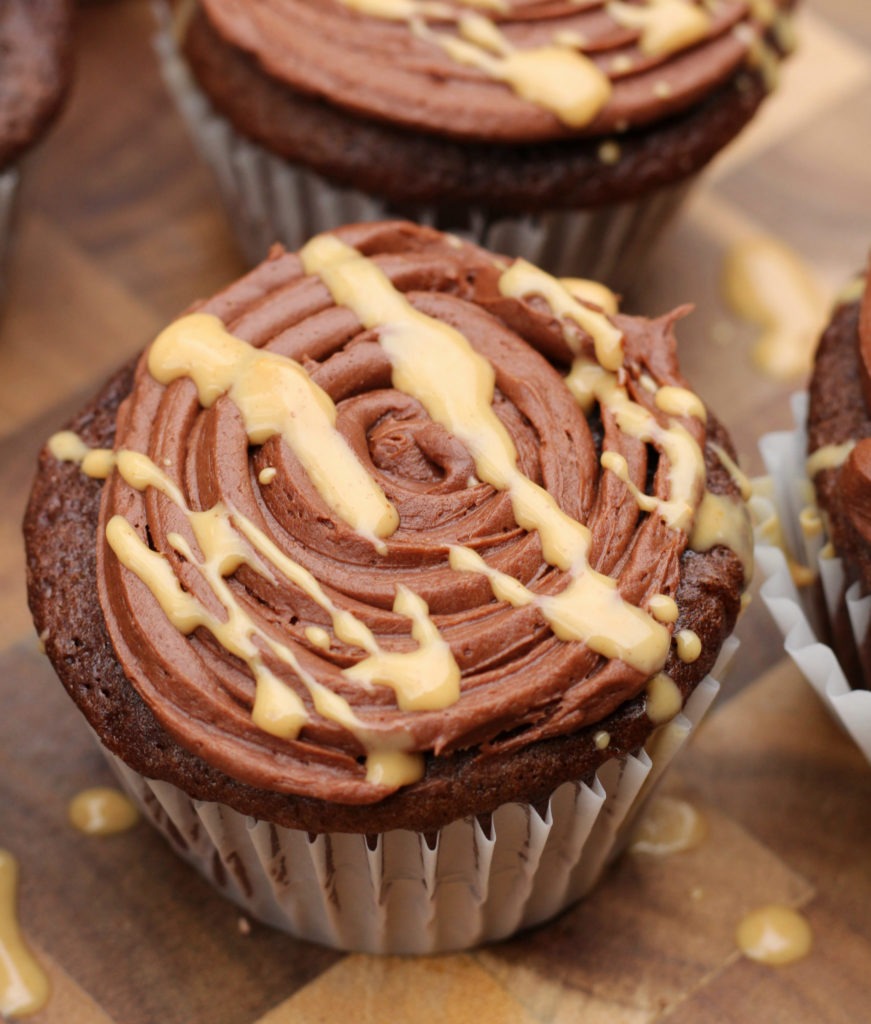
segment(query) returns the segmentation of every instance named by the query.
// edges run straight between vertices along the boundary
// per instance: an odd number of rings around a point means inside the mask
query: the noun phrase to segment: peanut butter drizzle
[[[165,556],[151,550],[124,518],[116,515],[107,523],[106,538],[121,563],[147,586],[172,624],[187,636],[200,626],[210,631],[224,648],[245,662],[257,683],[252,719],[260,729],[283,738],[294,738],[310,718],[302,699],[263,663],[263,647],[285,664],[306,687],[318,713],[345,726],[368,751],[367,778],[385,781],[395,773],[397,787],[419,777],[423,769],[422,758],[396,750],[384,751],[344,699],[319,682],[305,670],[292,650],[269,635],[244,611],[225,580],[244,563],[260,572],[269,572],[258,554],[330,614],[336,636],[367,651],[369,656],[343,672],[348,677],[366,686],[377,684],[393,687],[399,708],[418,710],[444,708],[459,698],[459,669],[449,648],[430,621],[425,602],[405,588],[399,587],[393,610],[412,619],[412,635],[418,643],[417,651],[383,653],[369,628],[349,612],[336,608],[309,571],[288,557],[250,521],[220,504],[203,512],[191,512],[176,485],[146,455],[122,450],[117,456],[117,468],[127,483],[139,490],[155,486],[184,513],[203,558],[199,560],[188,540],[175,532],[167,537],[174,549],[198,569],[226,612],[226,619],[217,618],[181,586]]]
[[[510,496],[516,522],[525,529],[538,531],[547,563],[572,574],[572,580],[560,594],[552,597],[534,597],[520,583],[489,568],[475,553],[461,548],[451,550],[451,566],[479,572],[500,585],[500,597],[518,605],[534,602],[559,639],[583,641],[594,651],[610,658],[620,658],[641,671],[653,672],[664,664],[670,642],[668,631],[647,613],[621,598],[614,580],[593,570],[588,561],[590,530],[561,510],[550,494],[519,471],[513,442],[493,409],[494,368],[472,349],[466,338],[450,326],[420,313],[396,290],[377,265],[334,236],[322,235],[309,242],[300,253],[305,272],[321,276],[336,303],[351,309],[367,329],[379,328],[379,342],[393,364],[393,386],[419,400],[431,418],[449,430],[472,454],[478,478]]]
[[[669,721],[681,711],[683,700],[679,689],[674,681],[665,672],[659,672],[650,681],[647,686],[646,714],[652,723],[659,724]]]
[[[821,471],[829,469],[838,469],[845,463],[856,444],[855,439],[839,444],[831,444],[820,447],[808,456],[805,466],[807,476],[811,480]]]
[[[688,531],[692,523],[699,495],[704,491],[705,471],[704,460],[698,443],[680,422],[672,422],[669,427],[663,427],[649,411],[630,399],[625,388],[620,385],[616,375],[583,355],[578,355],[566,380],[567,385],[585,411],[589,411],[596,401],[615,415],[619,427],[625,434],[661,447],[669,461],[669,499],[664,499],[644,494],[630,482],[625,459],[619,453],[605,451],[601,460],[603,467],[615,473],[629,488],[641,508],[647,511],[656,511],[670,528]]]
[[[87,446],[78,435],[71,431],[60,431],[51,436],[47,444],[51,454],[58,460],[77,463],[85,475],[98,479],[104,479],[109,476],[114,465],[114,453],[107,449],[93,449]]]
[[[576,298],[571,289],[572,282],[564,283],[522,259],[517,259],[500,277],[499,285],[502,295],[515,298],[527,298],[531,296],[539,296],[547,302],[556,317],[573,322],[593,338],[597,363],[606,370],[615,371],[623,365],[622,334],[603,313],[594,310]],[[576,346],[572,336],[564,330],[564,336],[570,347]]]
[[[644,55],[653,56],[669,54],[689,47],[706,36],[711,23],[710,15],[694,3],[683,0],[648,0],[644,7],[615,0],[606,4],[606,11],[616,22],[624,27],[640,30],[639,48]]]
[[[701,641],[697,634],[693,631],[688,629],[678,631],[675,635],[675,639],[678,656],[683,663],[691,663],[697,660],[701,653],[702,649]]]
[[[18,879],[18,865],[16,859],[7,851],[0,849],[0,1013],[5,1018],[17,1018],[36,1013],[47,1003],[50,992],[48,977],[26,945],[21,934],[16,913],[16,895]]]
[[[69,802],[68,815],[71,824],[80,831],[88,835],[106,836],[116,834],[132,828],[139,819],[139,813],[134,803],[120,791],[110,787],[93,787],[80,792]]]
[[[668,796],[659,796],[652,801],[639,822],[630,845],[631,852],[659,856],[666,856],[692,849],[700,844],[707,835],[707,827],[704,817],[688,801]]]
[[[743,955],[763,964],[779,966],[791,963],[804,957],[810,952],[813,941],[812,931],[806,917],[789,907],[775,904],[761,907],[747,914],[740,923],[736,931],[736,943]]]
[[[406,21],[416,35],[439,46],[457,63],[473,67],[508,85],[517,95],[550,111],[564,123],[575,128],[589,124],[611,97],[611,82],[595,63],[572,47],[559,43],[521,50],[515,49],[493,21],[478,13],[457,14],[454,6],[422,0],[339,0],[345,7],[377,18]],[[455,21],[460,36],[433,30],[427,23],[427,18]],[[465,1],[466,5],[481,8],[505,9],[501,3]]]
[[[705,552],[719,545],[726,546],[735,553],[744,568],[745,580],[752,577],[754,562],[752,529],[743,504],[728,495],[719,495],[706,490],[696,514],[689,540],[690,546],[694,551]]]
[[[274,435],[282,435],[331,509],[356,531],[375,540],[389,536],[398,526],[398,514],[334,427],[336,414],[331,398],[309,378],[303,367],[293,360],[274,353],[262,352],[230,334],[218,317],[195,313],[175,321],[159,335],[149,350],[148,370],[159,383],[167,384],[184,375],[195,382],[201,403],[206,409],[225,393],[241,411],[251,443],[261,444]]]

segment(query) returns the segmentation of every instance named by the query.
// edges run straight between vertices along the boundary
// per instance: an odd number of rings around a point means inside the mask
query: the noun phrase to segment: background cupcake
[[[795,403],[797,431],[767,436],[762,443],[763,456],[774,478],[786,549],[811,568],[809,572],[791,571],[783,552],[774,546],[763,551],[759,560],[770,576],[761,591],[787,639],[787,649],[823,699],[871,760],[871,632],[869,628],[871,576],[871,291],[865,273],[844,294],[820,340],[807,396],[799,396]],[[800,596],[793,577],[804,585]]]
[[[312,233],[345,223],[399,213],[503,251],[520,254],[555,273],[586,275],[622,288],[630,281],[697,173],[748,122],[775,81],[778,62],[789,40],[788,3],[730,0],[714,7],[695,1],[575,4],[426,2],[410,0],[373,4],[351,0],[287,0],[242,5],[216,0],[180,5],[173,31],[168,22],[160,44],[166,78],[203,154],[213,167],[245,252],[252,263],[261,259],[274,239],[295,247]]]
[[[67,0],[9,0],[0,6],[0,172],[0,294],[5,288],[4,266],[11,235],[15,200],[26,154],[41,138],[60,108],[70,78],[72,4]]]
[[[262,266],[165,330],[137,364],[119,373],[43,453],[25,524],[30,604],[48,655],[142,809],[190,861],[252,914],[306,938],[352,949],[424,953],[468,947],[546,920],[587,891],[619,849],[643,800],[717,692],[710,673],[734,624],[750,563],[745,506],[728,468],[729,439],[678,374],[671,315],[652,321],[602,312],[606,290],[584,299],[522,260],[510,262],[430,229],[397,222],[357,226],[315,238],[298,255],[276,251]]]

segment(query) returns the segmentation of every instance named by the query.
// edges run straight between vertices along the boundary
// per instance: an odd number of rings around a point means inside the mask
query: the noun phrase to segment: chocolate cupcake
[[[746,509],[732,476],[729,438],[679,376],[672,327],[680,312],[652,321],[618,314],[606,289],[553,278],[522,260],[506,260],[432,229],[392,221],[349,227],[316,237],[295,255],[278,249],[250,274],[168,326],[135,364],[122,369],[42,453],[25,523],[30,604],[48,655],[126,785],[177,849],[250,913],[304,937],[346,948],[423,953],[468,947],[545,920],[584,894],[617,852],[647,793],[715,695],[711,672],[736,619],[751,560]]]
[[[71,4],[66,0],[8,0],[0,6],[0,169],[0,294],[4,285],[3,269],[12,230],[13,212],[25,155],[38,143],[59,111],[69,82],[71,55]]]
[[[871,576],[871,286],[866,271],[842,295],[818,344],[808,393],[795,400],[796,430],[763,438],[762,451],[776,487],[781,546],[771,545],[760,551],[760,561],[768,577],[761,592],[785,636],[787,650],[835,716],[871,759]]]
[[[507,0],[491,3],[418,0],[259,0],[244,5],[227,0],[200,0],[182,5],[173,33],[167,24],[160,46],[166,78],[204,156],[214,169],[247,257],[258,262],[274,239],[294,248],[312,234],[345,223],[401,214],[507,253],[523,256],[552,272],[592,277],[622,288],[631,280],[699,171],[749,122],[772,85],[789,37],[789,0],[725,0],[717,5],[689,0],[584,3]]]

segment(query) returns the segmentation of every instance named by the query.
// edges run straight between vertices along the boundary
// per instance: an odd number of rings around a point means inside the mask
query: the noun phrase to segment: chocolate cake
[[[7,167],[39,140],[61,107],[70,76],[72,3],[67,0],[6,0],[0,7],[0,168]]]
[[[715,6],[693,0],[636,3],[509,1],[491,4],[421,0],[259,0],[241,5],[230,0],[199,0],[178,5],[175,20],[161,42],[165,78],[216,177],[245,254],[256,263],[276,239],[294,248],[312,234],[346,223],[398,215],[458,233],[489,248],[522,256],[554,273],[590,276],[623,289],[636,277],[698,172],[748,123],[775,82],[780,59],[789,47],[791,0],[726,0]]]
[[[651,680],[673,693],[672,716],[708,673],[737,616],[749,558],[746,512],[730,471],[728,437],[678,373],[672,328],[682,310],[654,321],[601,311],[608,293],[586,291],[432,230],[396,222],[352,227],[317,238],[296,255],[278,249],[257,269],[169,327],[135,365],[121,370],[71,423],[72,450],[56,441],[43,451],[25,522],[29,597],[37,628],[59,676],[106,748],[145,778],[167,780],[193,798],[226,804],[258,819],[311,832],[429,830],[514,800],[539,805],[565,780],[591,780],[601,764],[640,750],[662,720],[651,712]]]
[[[863,594],[871,593],[871,290],[866,273],[855,296],[839,304],[820,340],[809,387],[808,436],[808,467],[833,548],[844,564],[846,586],[858,584]],[[871,636],[855,638],[844,603],[832,622],[833,645],[853,685],[867,687],[871,678]]]
[[[591,54],[604,95],[590,114],[555,111],[546,101],[530,101],[482,67],[472,67],[436,42],[444,28],[416,32],[413,14],[386,21],[359,5],[288,0],[240,5],[221,0],[201,0],[184,34],[184,51],[203,90],[242,134],[338,183],[380,195],[394,205],[434,203],[456,219],[461,209],[482,208],[493,214],[593,206],[634,198],[693,175],[749,121],[770,87],[760,46],[772,46],[767,71],[781,48],[774,26],[775,4],[761,20],[759,4],[730,0],[709,17],[701,5],[688,4],[700,22],[685,44],[676,24],[670,37],[658,44],[634,25],[630,8],[622,25],[618,10],[630,5],[514,3],[486,14],[509,46],[528,53],[557,41],[590,40],[557,52]],[[485,15],[456,3],[445,19],[452,38],[464,39]],[[635,7],[635,16],[669,33],[668,14],[655,22],[652,4],[649,15]]]

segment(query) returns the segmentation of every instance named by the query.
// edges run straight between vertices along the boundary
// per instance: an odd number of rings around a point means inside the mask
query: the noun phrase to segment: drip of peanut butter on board
[[[742,953],[749,958],[761,963],[774,966],[786,965],[804,957],[810,952],[813,940],[811,927],[806,918],[790,907],[775,904],[761,907],[749,913],[741,920],[736,931],[736,943]]]
[[[631,852],[662,856],[666,856],[691,849],[699,845],[707,835],[706,821],[700,812],[687,801],[672,796],[660,796],[651,801],[635,829],[630,845]]]
[[[18,874],[17,860],[7,851],[0,848],[0,1013],[6,1018],[16,1018],[35,1013],[47,1003],[50,991],[48,977],[25,944],[19,928],[16,909]]]
[[[71,824],[80,831],[88,835],[107,836],[126,831],[133,827],[139,819],[139,813],[134,803],[117,789],[101,786],[86,789],[78,793],[70,802],[68,808],[68,816]]]
[[[770,238],[754,238],[734,245],[727,255],[724,268],[723,286],[728,303],[741,316],[763,329],[753,351],[753,358],[758,367],[773,377],[786,378],[801,376],[809,371],[821,328],[827,317],[829,303],[808,269],[796,255],[782,243]]]

